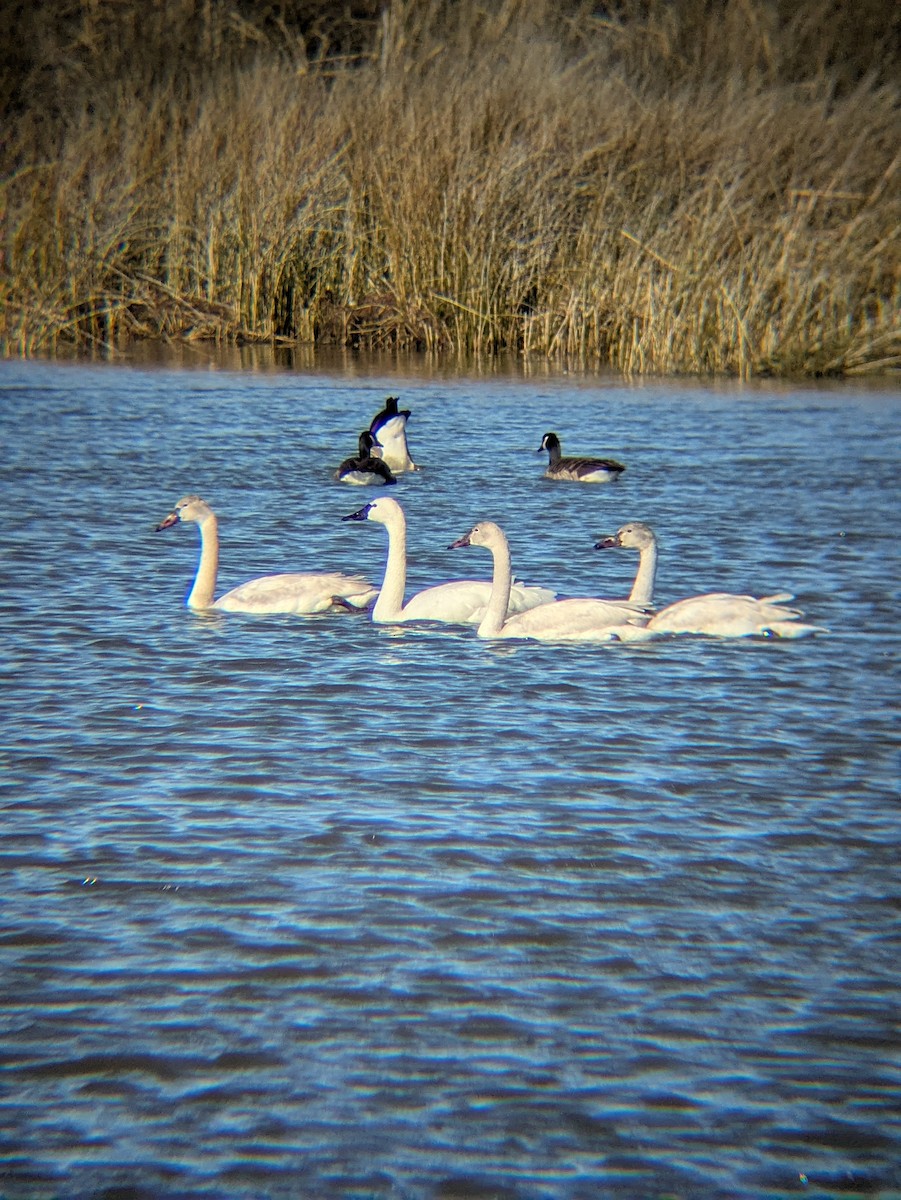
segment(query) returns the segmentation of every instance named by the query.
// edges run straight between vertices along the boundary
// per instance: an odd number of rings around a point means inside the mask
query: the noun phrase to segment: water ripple
[[[578,380],[405,382],[425,472],[398,485],[410,520],[410,588],[489,567],[476,553],[464,566],[443,548],[482,515],[508,527],[519,576],[573,593],[626,594],[635,562],[592,553],[593,538],[639,516],[662,532],[661,600],[712,587],[792,591],[833,633],[805,643],[679,641],[604,647],[480,643],[469,629],[375,627],[358,615],[252,619],[192,616],[181,606],[197,553],[191,532],[157,539],[151,525],[183,490],[207,491],[223,514],[223,587],[258,573],[324,563],[380,576],[385,548],[379,531],[340,523],[350,501],[297,434],[297,412],[321,414],[314,439],[327,456],[398,381],[0,364],[2,460],[19,517],[0,532],[8,583],[0,602],[7,654],[0,667],[3,917],[0,923],[4,1197],[348,1197],[360,1200],[587,1200],[675,1195],[700,1200],[783,1195],[891,1194],[901,1188],[897,1036],[897,590],[880,568],[898,454],[897,397],[847,389],[741,393],[686,384],[631,387]],[[598,489],[545,485],[533,453],[551,409],[574,447],[602,442],[630,464],[620,484]],[[481,433],[454,444],[465,488],[440,465],[448,426]],[[854,485],[832,478],[829,450],[841,444]],[[692,455],[693,472],[672,472],[673,447]],[[761,489],[756,467],[780,462]]]

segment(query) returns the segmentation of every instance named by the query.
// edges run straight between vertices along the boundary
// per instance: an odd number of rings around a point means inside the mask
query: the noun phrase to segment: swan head
[[[448,549],[463,548],[473,546],[493,547],[502,543],[506,540],[502,530],[492,521],[482,521],[477,524],[466,534],[449,545]]]
[[[537,453],[541,453],[547,451],[559,450],[561,446],[560,440],[557,434],[553,432],[547,432],[543,437]]]
[[[399,503],[390,497],[380,497],[364,505],[364,506],[355,512],[342,517],[341,521],[364,521],[369,520],[386,525],[393,523],[403,522],[403,511]]]
[[[196,494],[190,494],[180,499],[169,514],[154,528],[158,532],[170,528],[180,522],[194,522],[201,523],[213,516],[213,512],[207,504]]]
[[[646,523],[638,521],[632,521],[623,526],[613,535],[602,536],[595,544],[594,549],[623,548],[642,550],[656,544],[656,537],[652,529]]]

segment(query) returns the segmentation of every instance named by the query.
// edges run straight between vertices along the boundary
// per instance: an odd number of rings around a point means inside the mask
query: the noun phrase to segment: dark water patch
[[[17,1073],[27,1079],[55,1079],[132,1074],[151,1077],[162,1082],[168,1082],[192,1075],[201,1067],[202,1060],[195,1058],[177,1058],[138,1053],[122,1054],[109,1053],[87,1055],[77,1058],[29,1064],[20,1066]]]
[[[772,1130],[772,1136],[777,1143],[783,1146],[800,1147],[816,1147],[844,1151],[854,1150],[873,1151],[883,1151],[891,1149],[895,1144],[895,1139],[872,1130],[861,1124],[832,1120],[816,1124],[811,1128],[777,1127]]]
[[[820,1164],[789,1160],[781,1171],[772,1169],[747,1173],[743,1182],[749,1192],[756,1195],[800,1195],[821,1200],[836,1196],[862,1197],[878,1197],[882,1200],[893,1200],[901,1183],[901,1172],[894,1170],[876,1170],[871,1172],[848,1169],[824,1167]]]

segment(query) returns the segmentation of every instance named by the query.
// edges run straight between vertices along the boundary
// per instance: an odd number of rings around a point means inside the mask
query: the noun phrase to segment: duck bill
[[[177,512],[173,511],[165,517],[163,521],[158,524],[155,528],[155,533],[169,528],[177,524],[179,520]]]
[[[470,534],[467,534],[458,539],[450,544],[447,548],[450,549],[463,548],[471,546]]]
[[[619,547],[620,543],[616,535],[608,535],[603,537],[594,544],[594,549],[599,550]]]

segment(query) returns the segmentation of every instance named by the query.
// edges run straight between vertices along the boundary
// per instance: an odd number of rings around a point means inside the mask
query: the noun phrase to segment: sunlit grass
[[[878,67],[879,25],[867,30],[872,6],[855,9],[877,62],[866,72],[835,51],[846,10],[838,3],[832,25],[814,20],[821,4],[793,5],[789,22],[769,0],[745,0],[709,15],[705,5],[625,4],[600,20],[590,6],[531,3],[426,5],[396,1],[349,37],[354,53],[334,54],[282,26],[280,41],[227,5],[208,9],[206,23],[178,26],[176,7],[141,19],[127,4],[83,4],[76,65],[51,26],[41,28],[42,91],[25,79],[4,150],[1,339],[6,355],[51,352],[65,342],[102,352],[132,337],[306,342],[488,354],[502,350],[579,359],[631,372],[842,373],[882,370],[899,366],[899,90]]]

